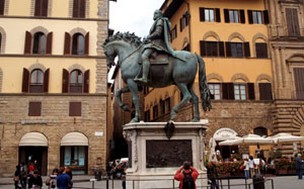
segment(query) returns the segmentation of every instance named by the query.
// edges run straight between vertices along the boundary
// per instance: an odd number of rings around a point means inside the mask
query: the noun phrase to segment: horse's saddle
[[[149,60],[150,62],[150,64],[157,65],[161,65],[168,64],[169,62],[169,55],[166,53],[155,52],[150,56]],[[142,64],[142,61],[140,61],[140,64]]]

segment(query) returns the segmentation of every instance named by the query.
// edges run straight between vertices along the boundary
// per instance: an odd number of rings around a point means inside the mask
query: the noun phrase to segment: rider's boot
[[[147,77],[148,77],[149,70],[150,66],[150,64],[149,60],[144,60],[143,63],[143,73],[142,78],[136,78],[135,81],[144,82],[142,83],[147,83],[148,81]]]

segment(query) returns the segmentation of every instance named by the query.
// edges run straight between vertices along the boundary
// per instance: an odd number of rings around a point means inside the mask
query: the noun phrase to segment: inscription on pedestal
[[[191,140],[147,140],[146,143],[146,168],[151,168],[172,167],[177,167],[181,166],[184,161],[193,161],[192,156],[192,145]]]

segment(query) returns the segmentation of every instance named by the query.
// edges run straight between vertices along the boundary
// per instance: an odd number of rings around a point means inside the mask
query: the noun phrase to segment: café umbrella
[[[249,134],[242,137],[236,137],[232,139],[228,139],[219,143],[220,146],[225,145],[231,145],[229,146],[236,145],[246,144],[251,145],[257,145],[259,149],[259,145],[264,144],[272,144],[275,142],[272,139],[260,136],[260,135],[253,134]]]
[[[269,137],[267,138],[272,139],[275,144],[290,143],[304,141],[304,136],[296,136],[289,133],[279,133],[277,134]]]

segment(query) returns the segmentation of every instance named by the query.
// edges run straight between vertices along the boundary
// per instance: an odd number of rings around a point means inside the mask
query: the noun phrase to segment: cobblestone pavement
[[[95,176],[73,176],[74,183],[74,188],[77,189],[122,189],[122,180],[109,180],[108,184],[105,180],[99,181],[93,181]],[[281,176],[277,177],[266,177],[265,189],[303,189],[304,187],[304,180],[298,180],[296,176]],[[253,187],[252,181],[250,178],[247,183],[249,184],[246,188],[240,184],[245,184],[244,179],[233,179],[229,181],[230,183],[230,188],[226,185],[228,184],[228,180],[223,180],[222,183],[223,187],[219,189],[261,189],[260,186]],[[11,178],[0,178],[0,189],[14,189],[13,182]],[[43,186],[43,189],[47,189],[47,186]],[[196,188],[199,189],[207,189],[207,187],[202,188]],[[271,181],[273,181],[273,188],[272,188]],[[46,177],[43,177],[43,180],[46,180]],[[176,188],[178,185],[176,183]]]

